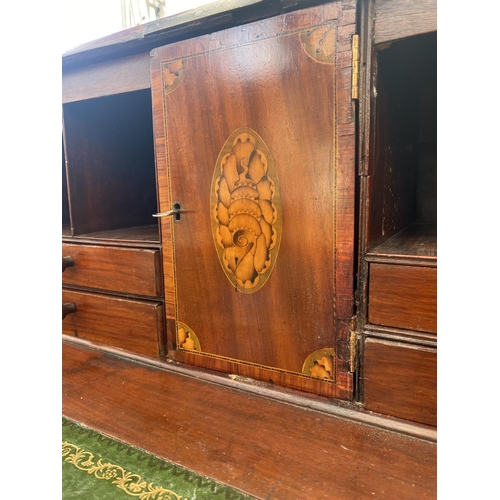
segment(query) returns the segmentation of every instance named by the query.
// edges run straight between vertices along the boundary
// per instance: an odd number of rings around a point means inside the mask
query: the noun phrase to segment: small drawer
[[[437,426],[437,350],[433,348],[408,345],[387,341],[372,339],[367,339],[364,348],[363,379],[364,405],[369,410],[433,426]]]
[[[159,250],[140,249],[85,245],[81,244],[63,244],[62,251],[64,257],[72,256],[74,264],[63,271],[62,276],[62,285],[70,285],[137,295],[160,297],[162,293],[162,288],[160,254]]]
[[[163,305],[157,302],[149,301],[142,301],[123,298],[110,297],[105,295],[67,290],[63,290],[62,295],[63,304],[72,303],[76,305],[76,311],[69,314],[63,319],[62,324],[63,333],[93,342],[100,343],[140,354],[155,357],[163,355],[164,338],[163,315]]]
[[[368,318],[369,323],[373,324],[432,333],[437,333],[437,269],[433,267],[425,267],[376,263],[370,264],[369,283]]]

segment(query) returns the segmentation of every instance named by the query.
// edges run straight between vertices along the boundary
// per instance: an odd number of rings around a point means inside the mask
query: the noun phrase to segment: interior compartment
[[[151,97],[150,89],[142,90],[64,104],[63,108],[64,126],[72,230],[75,237],[82,236],[98,239],[134,239],[159,241],[158,222],[152,216],[157,210],[157,204]]]
[[[67,181],[65,161],[65,157],[64,142],[62,145],[62,232],[63,236],[71,236],[70,220],[69,203]]]
[[[389,46],[380,47],[376,54],[377,76],[374,91],[375,114],[372,138],[375,152],[371,162],[371,173],[368,184],[370,201],[368,233],[370,249],[375,252],[384,250],[391,253],[392,249],[408,255],[417,254],[436,255],[437,187],[437,34],[417,36],[394,42]]]

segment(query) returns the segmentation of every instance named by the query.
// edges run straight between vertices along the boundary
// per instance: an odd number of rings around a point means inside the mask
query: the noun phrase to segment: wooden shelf
[[[151,224],[153,225],[137,226],[129,228],[119,229],[90,233],[74,237],[77,238],[107,240],[111,240],[115,242],[147,241],[154,242],[159,242],[158,224]]]
[[[396,259],[406,260],[425,261],[433,265],[437,265],[437,229],[436,224],[426,223],[414,223],[399,232],[381,244],[370,250],[366,255],[366,260],[370,262],[392,261]]]
[[[69,228],[63,228],[63,241],[67,243],[75,242],[100,244],[101,245],[114,245],[119,244],[122,246],[160,247],[159,227],[156,223],[151,225],[139,226],[84,234],[72,237]]]

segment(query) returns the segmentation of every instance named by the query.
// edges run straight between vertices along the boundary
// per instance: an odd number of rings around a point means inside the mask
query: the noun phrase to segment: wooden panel
[[[63,244],[62,249],[63,257],[72,256],[75,262],[74,266],[67,268],[62,275],[62,282],[66,285],[72,285],[154,297],[162,295],[162,283],[160,255],[159,250],[153,250],[95,246]]]
[[[262,379],[316,392],[319,378],[325,394],[348,398],[352,396],[352,377],[348,369],[348,335],[353,306],[354,187],[354,108],[351,99],[351,37],[355,30],[355,9],[343,11],[340,1],[256,23],[160,48],[152,54],[152,80],[160,210],[167,211],[178,201],[185,210],[178,224],[162,219],[167,315],[178,323],[169,332],[169,345],[178,348],[171,356],[178,360]],[[252,234],[240,258],[230,241],[236,234],[236,219],[252,219],[247,228]],[[200,341],[190,353],[175,336],[182,328]],[[240,277],[234,268],[249,259],[249,277]],[[235,190],[244,185],[247,195],[245,208]],[[252,155],[267,167],[251,166],[244,154]],[[249,249],[265,254],[263,268]],[[323,370],[314,362],[328,357],[329,368]],[[219,186],[230,185],[226,202]],[[239,164],[231,174],[229,164],[234,158]],[[256,239],[267,234],[264,247]],[[307,365],[309,358],[321,352],[318,358]],[[223,223],[226,210],[232,222]],[[248,177],[241,172],[248,166]],[[264,183],[272,188],[265,192]]]
[[[370,337],[385,340],[395,341],[422,346],[427,346],[435,348],[437,347],[437,338],[435,334],[413,330],[401,329],[377,325],[366,324],[364,329],[365,337]]]
[[[369,279],[368,318],[369,323],[434,333],[437,333],[437,269],[429,267],[417,267],[401,265],[371,263],[370,268]]]
[[[187,377],[79,347],[63,344],[63,415],[202,474],[237,488],[260,499],[287,500],[388,498],[411,500],[436,498],[436,444],[308,409],[208,383],[193,377]]]
[[[62,322],[63,333],[93,342],[105,344],[140,354],[156,357],[163,354],[163,306],[159,303],[116,298],[103,295],[72,291],[67,289],[62,291],[62,299],[63,303],[73,302],[76,306],[76,312],[68,315]]]
[[[62,102],[65,103],[137,90],[150,88],[150,60],[149,51],[144,53],[126,57],[63,72],[62,79]]]
[[[367,409],[401,418],[436,426],[437,422],[437,360],[436,349],[420,347],[368,339],[365,344],[364,351],[364,404]]]
[[[376,44],[416,35],[437,31],[437,0],[375,0],[375,11],[374,40]]]

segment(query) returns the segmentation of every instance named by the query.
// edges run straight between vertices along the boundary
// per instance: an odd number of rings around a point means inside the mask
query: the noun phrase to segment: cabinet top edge
[[[62,54],[62,63],[63,71],[73,69],[77,67],[144,52],[148,52],[159,46],[241,25],[309,7],[331,2],[331,0],[218,0],[213,3],[120,31],[79,45]]]

